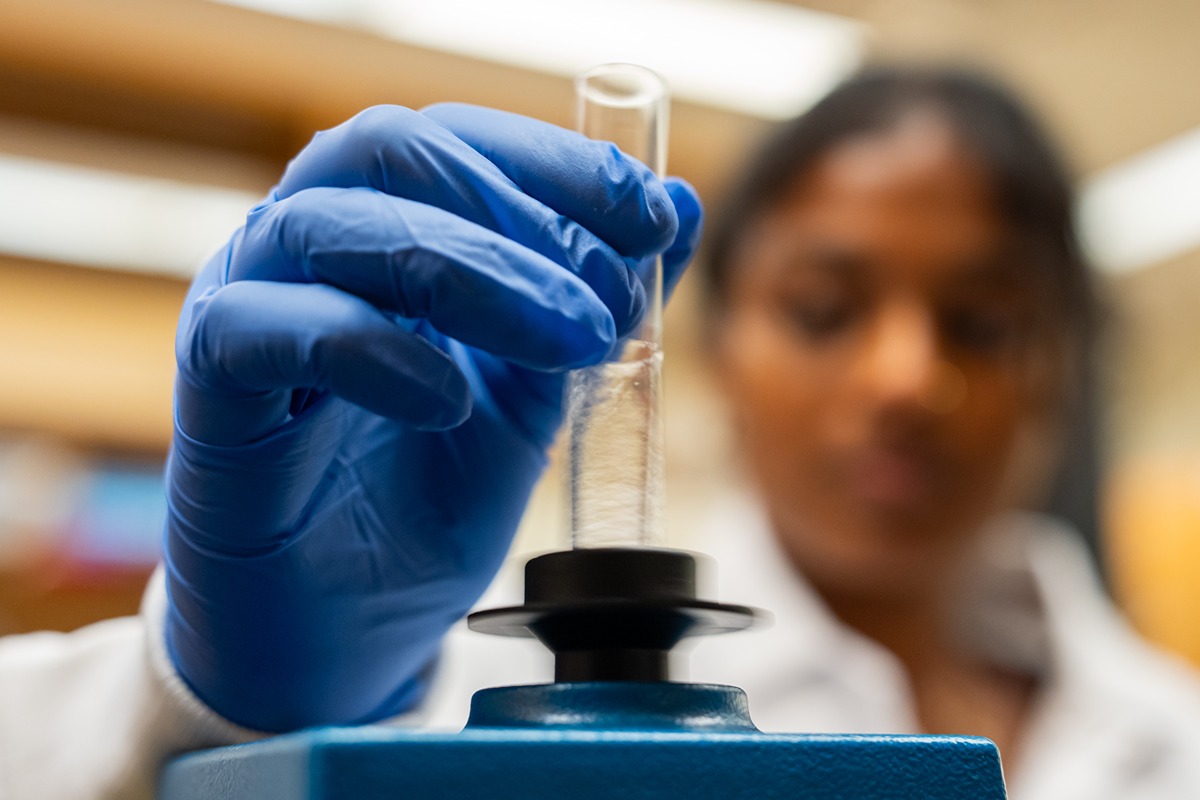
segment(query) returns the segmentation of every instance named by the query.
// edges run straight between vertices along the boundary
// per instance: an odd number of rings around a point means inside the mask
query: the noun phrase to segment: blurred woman
[[[1033,119],[1007,92],[985,79],[958,71],[881,69],[860,74],[775,135],[749,166],[711,237],[706,283],[713,362],[732,414],[753,491],[716,517],[714,546],[727,573],[723,598],[768,606],[777,617],[777,629],[735,648],[716,640],[698,654],[694,677],[739,681],[749,692],[754,718],[764,729],[965,733],[988,736],[1000,746],[1013,798],[1200,797],[1200,692],[1189,673],[1137,640],[1106,602],[1077,536],[1050,518],[1017,511],[1042,507],[1071,421],[1083,411],[1096,330],[1093,288],[1074,233],[1070,183],[1062,163]]]

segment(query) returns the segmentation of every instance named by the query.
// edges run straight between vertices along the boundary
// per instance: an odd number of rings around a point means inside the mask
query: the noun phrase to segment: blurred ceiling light
[[[1081,232],[1089,253],[1096,264],[1108,272],[1121,273],[1164,261],[1200,246],[1200,132],[1200,127],[1168,141],[1105,170],[1086,181],[1079,210]]]
[[[0,253],[58,262],[169,274],[190,277],[204,260],[243,222],[247,211],[261,199],[257,195],[238,190],[159,179],[16,156],[0,155]]]
[[[680,98],[767,118],[787,118],[804,109],[860,63],[865,49],[865,26],[850,19],[766,0],[358,0],[218,0],[229,4],[327,23],[361,27],[409,44],[570,77],[596,64],[619,61],[639,63],[660,72]]]

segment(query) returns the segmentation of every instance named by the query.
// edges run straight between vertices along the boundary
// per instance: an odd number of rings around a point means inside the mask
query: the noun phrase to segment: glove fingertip
[[[614,321],[612,329],[615,334],[610,342],[602,335],[601,340],[604,345],[606,354],[616,342],[617,338],[625,336],[637,329],[640,325],[645,313],[648,301],[643,283],[637,276],[636,270],[630,270],[631,282],[630,289],[631,293],[629,311],[619,330]]]
[[[666,248],[676,239],[680,226],[678,213],[670,191],[665,184],[657,180],[648,180],[643,189],[646,209],[649,215],[649,221],[656,234],[655,240],[649,243],[648,252],[660,252]]]
[[[439,395],[439,402],[427,404],[423,409],[426,413],[423,417],[414,419],[410,411],[404,414],[404,418],[414,429],[426,432],[433,432],[450,430],[463,424],[471,415],[473,408],[473,400],[468,382],[460,371],[454,370],[446,373],[440,386],[430,388]]]
[[[692,259],[699,245],[703,226],[703,207],[696,191],[689,183],[679,177],[669,177],[664,180],[664,184],[671,197],[679,218],[679,230],[675,239],[662,255],[664,299],[669,298]]]
[[[469,419],[473,405],[472,393],[468,378],[451,359],[417,336],[405,340],[405,347],[399,348],[407,362],[393,365],[396,382],[388,389],[380,391],[387,381],[356,392],[348,385],[343,387],[344,396],[377,413],[401,421],[417,430],[429,432],[453,429]]]
[[[507,359],[523,366],[545,372],[557,373],[594,365],[605,360],[624,331],[620,333],[612,316],[601,306],[597,308],[576,309],[576,313],[564,316],[538,327],[542,334],[537,336],[536,347],[531,347],[519,357]],[[644,304],[644,298],[637,311],[639,318]]]
[[[663,182],[674,208],[678,221],[677,233],[669,249],[673,250],[680,249],[681,245],[693,250],[698,243],[703,224],[703,206],[698,194],[693,186],[685,180],[676,176],[668,176]]]

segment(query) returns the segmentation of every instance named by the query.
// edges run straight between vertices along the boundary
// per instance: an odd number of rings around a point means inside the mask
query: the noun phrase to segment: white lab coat
[[[1042,670],[1048,681],[1023,742],[1019,767],[1006,776],[1014,800],[1200,798],[1200,684],[1188,669],[1139,640],[1103,598],[1076,543],[1045,520],[1026,518],[999,540],[988,578],[972,584],[983,590],[964,604],[964,627],[988,658]],[[161,641],[164,593],[158,577],[149,588],[140,619],[112,620],[69,634],[37,634],[0,640],[0,800],[150,797],[157,767],[172,754],[256,737],[213,714],[192,696],[171,669]],[[772,628],[699,642],[689,657],[691,679],[740,685],[748,691],[753,718],[763,730],[915,732],[913,704],[900,668],[887,652],[839,624],[789,569],[753,503],[737,500],[712,517],[712,528],[721,534],[704,546],[718,557],[720,599],[769,609],[775,618]],[[489,685],[537,682],[549,677],[550,660],[532,643],[475,635],[457,628],[447,639],[440,675],[423,713],[434,727],[458,726],[465,718],[470,691]],[[489,606],[513,600],[516,581],[501,580],[480,605]]]

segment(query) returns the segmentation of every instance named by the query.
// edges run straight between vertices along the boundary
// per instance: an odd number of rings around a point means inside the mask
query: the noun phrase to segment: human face
[[[884,133],[848,140],[825,154],[745,236],[731,269],[727,309],[718,334],[717,365],[752,472],[760,485],[775,530],[794,563],[825,592],[890,595],[936,590],[985,520],[999,508],[1019,501],[1027,485],[1045,473],[1051,430],[1045,362],[1051,343],[1038,327],[1040,295],[1022,248],[996,211],[982,170],[941,121],[917,116]]]

